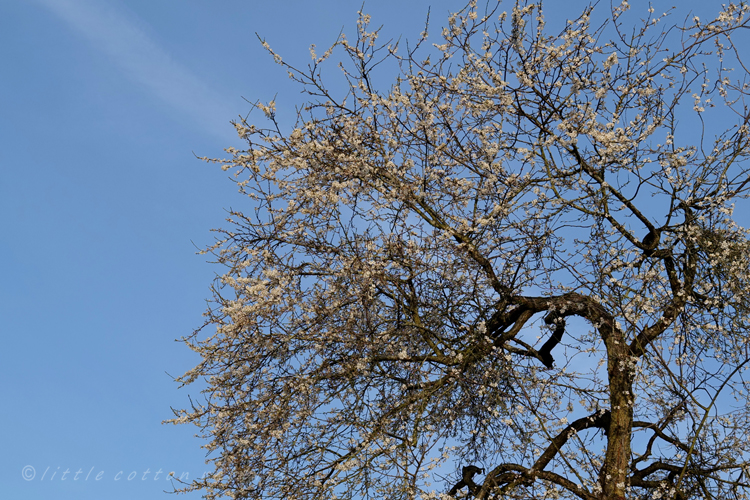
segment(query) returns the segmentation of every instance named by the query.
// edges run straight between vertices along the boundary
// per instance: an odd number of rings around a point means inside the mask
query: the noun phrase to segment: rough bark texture
[[[631,443],[633,416],[633,379],[631,365],[631,360],[624,337],[614,335],[606,340],[608,361],[607,370],[608,374],[611,406],[610,411],[611,415],[607,438],[607,446],[604,467],[602,473],[602,500],[625,500],[631,459]]]

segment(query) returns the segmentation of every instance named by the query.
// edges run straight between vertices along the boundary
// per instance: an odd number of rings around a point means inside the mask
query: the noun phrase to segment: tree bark
[[[604,466],[601,474],[602,500],[625,500],[631,452],[631,440],[633,416],[632,399],[633,373],[630,362],[631,358],[624,337],[618,332],[605,339],[608,357],[608,370],[611,412],[611,420],[607,436],[608,440]]]

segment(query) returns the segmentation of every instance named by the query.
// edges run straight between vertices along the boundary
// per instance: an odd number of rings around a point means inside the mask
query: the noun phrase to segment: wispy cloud
[[[228,101],[213,90],[198,76],[176,61],[138,25],[138,20],[130,13],[118,9],[118,4],[110,1],[82,0],[37,0],[62,19],[72,28],[87,39],[95,48],[107,54],[110,58],[129,78],[172,107],[196,121],[211,133],[227,138],[228,120],[237,114]]]

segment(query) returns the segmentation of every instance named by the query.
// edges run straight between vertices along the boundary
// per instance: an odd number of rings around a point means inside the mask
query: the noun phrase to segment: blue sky
[[[225,174],[215,165],[205,164],[193,156],[221,156],[223,147],[241,146],[229,121],[250,108],[243,98],[268,101],[276,95],[282,121],[303,98],[260,45],[254,33],[259,32],[288,62],[304,65],[309,60],[308,46],[316,43],[320,52],[335,40],[341,29],[353,34],[359,1],[277,1],[31,0],[0,1],[0,173],[0,263],[0,329],[4,343],[0,353],[0,425],[0,478],[4,498],[59,500],[166,498],[168,471],[193,478],[207,471],[194,428],[161,425],[171,415],[169,406],[184,407],[197,388],[179,390],[168,374],[180,375],[198,360],[184,345],[174,341],[200,325],[210,282],[218,269],[195,252],[212,241],[211,228],[222,225],[226,208],[247,206]],[[386,35],[414,40],[422,29],[428,5],[436,28],[459,3],[440,0],[377,0],[365,5],[376,26],[384,22]]]
[[[170,406],[183,407],[198,389],[181,389],[170,379],[192,367],[198,360],[184,345],[174,341],[200,325],[210,282],[219,269],[195,252],[212,241],[211,228],[222,225],[227,208],[245,203],[223,171],[193,156],[222,156],[222,148],[241,145],[229,121],[250,108],[242,98],[270,100],[278,93],[279,108],[301,102],[302,96],[262,48],[254,33],[258,32],[288,60],[306,64],[312,42],[321,48],[333,42],[343,26],[351,34],[361,2],[332,1],[316,2],[53,0],[6,0],[0,3],[0,142],[0,263],[0,327],[4,344],[1,350],[0,475],[4,498],[59,500],[166,498],[168,471],[195,477],[206,471],[201,442],[193,437],[196,428],[161,425],[171,415]],[[445,19],[449,4],[441,1],[372,1],[373,22],[386,23],[388,33],[414,38],[421,31],[429,3],[435,18]]]

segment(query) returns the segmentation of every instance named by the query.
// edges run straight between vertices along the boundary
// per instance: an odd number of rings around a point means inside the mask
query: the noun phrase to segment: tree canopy
[[[233,210],[212,252],[225,270],[215,283],[205,326],[184,339],[203,360],[180,381],[206,380],[205,399],[177,412],[173,422],[199,425],[215,473],[186,487],[208,497],[308,499],[514,498],[643,499],[747,498],[750,487],[750,415],[745,378],[750,358],[750,242],[737,216],[750,193],[748,71],[740,58],[747,49],[748,5],[728,3],[709,20],[676,10],[663,14],[626,4],[588,6],[569,20],[545,21],[540,4],[521,1],[506,13],[500,3],[470,4],[449,18],[438,43],[424,37],[412,45],[381,42],[362,12],[354,40],[343,36],[305,68],[292,67],[262,42],[307,95],[292,127],[279,122],[275,102],[257,103],[259,123],[239,119],[235,127],[248,146],[219,161],[248,199],[246,210]],[[341,55],[345,89],[324,85],[321,69]],[[398,73],[390,84],[379,85],[390,72]]]

